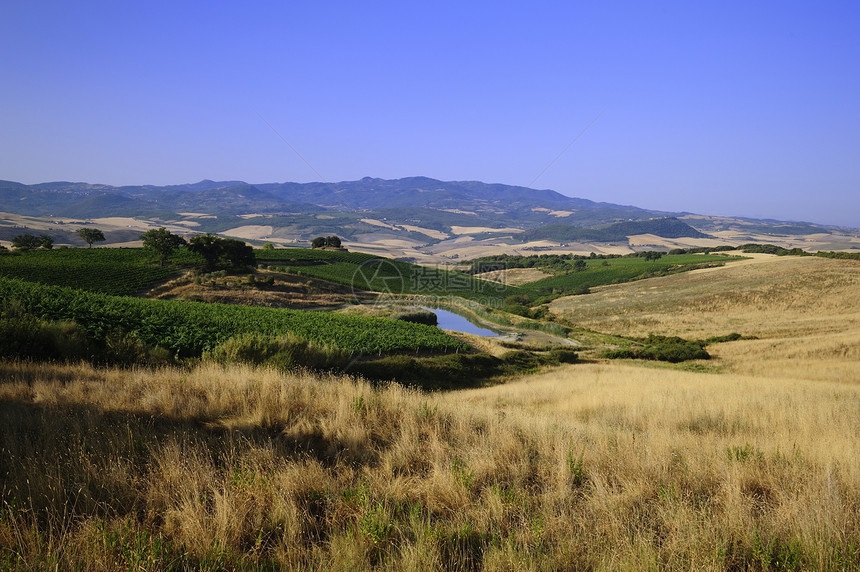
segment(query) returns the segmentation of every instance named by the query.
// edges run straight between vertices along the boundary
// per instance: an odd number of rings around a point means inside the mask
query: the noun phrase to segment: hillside
[[[735,372],[784,379],[808,379],[855,383],[860,379],[860,261],[765,255],[754,255],[753,259],[730,263],[721,268],[700,270],[625,284],[603,286],[586,295],[556,299],[550,305],[550,311],[560,317],[567,317],[584,327],[622,335],[641,335],[649,332],[695,338],[723,334],[730,331],[757,338],[721,345],[717,352],[724,366]]]
[[[239,181],[216,182],[207,180],[188,185],[116,187],[81,183],[61,182],[28,185],[0,180],[0,210],[31,216],[49,215],[75,217],[110,216],[150,216],[191,210],[216,215],[257,213],[274,214],[338,211],[373,211],[388,209],[427,209],[471,216],[494,214],[501,220],[522,219],[533,224],[557,216],[572,216],[579,224],[591,224],[629,218],[646,218],[660,213],[643,209],[568,197],[551,190],[538,190],[515,186],[468,181],[445,182],[423,177],[388,180],[367,177],[358,181],[331,183],[282,183],[250,184]],[[552,211],[572,211],[572,215],[551,215]]]
[[[522,233],[519,237],[525,241],[546,240],[552,240],[558,242],[614,242],[619,241],[626,242],[629,236],[645,234],[650,234],[664,238],[713,238],[692,227],[688,224],[674,217],[661,218],[637,221],[627,221],[591,228],[585,228],[569,224],[553,224],[544,226]]]
[[[57,182],[28,185],[0,180],[0,245],[21,233],[49,234],[57,244],[82,245],[74,231],[83,226],[96,226],[104,231],[109,245],[138,245],[139,233],[162,226],[181,234],[210,232],[250,241],[258,246],[270,241],[277,246],[306,246],[314,236],[338,235],[351,250],[428,263],[498,254],[527,254],[533,251],[620,254],[638,251],[764,242],[811,251],[860,249],[860,230],[773,220],[755,220],[662,212],[565,196],[555,191],[473,181],[441,181],[420,176],[391,180],[369,178],[333,183],[273,183],[251,184],[240,181],[203,181],[187,185],[117,187],[84,183]]]

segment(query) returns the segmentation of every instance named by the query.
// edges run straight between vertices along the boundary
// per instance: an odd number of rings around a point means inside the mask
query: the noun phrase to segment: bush
[[[93,362],[120,365],[145,364],[153,365],[169,363],[172,359],[170,352],[164,348],[149,346],[133,334],[129,334],[118,328],[109,333],[103,341],[95,340],[77,323],[65,320],[55,321],[43,320],[21,310],[19,306],[13,303],[0,316],[0,357],[45,361],[71,361],[88,360]]]
[[[518,304],[511,304],[505,306],[505,311],[512,314],[518,315],[524,317],[530,317],[530,309],[526,306]]]
[[[392,319],[413,323],[422,324],[433,326],[439,325],[437,316],[434,312],[427,310],[415,310],[413,311],[409,311],[393,314]]]
[[[540,357],[531,352],[519,350],[515,350],[504,353],[501,357],[504,362],[516,372],[527,372],[536,371],[542,363]]]
[[[118,328],[108,334],[104,341],[103,358],[106,362],[119,365],[165,365],[173,362],[173,357],[167,348],[148,345],[135,334],[126,332]]]
[[[705,346],[715,343],[720,343],[740,340],[745,339],[756,339],[753,337],[747,337],[742,335],[738,333],[732,333],[727,335],[719,336],[713,336],[706,339],[697,341],[698,345]]]
[[[545,359],[545,363],[552,364],[552,365],[564,363],[568,364],[577,363],[579,360],[579,356],[577,352],[573,350],[565,348],[555,348],[550,351]]]
[[[625,358],[664,361],[675,363],[696,359],[710,359],[710,355],[703,347],[703,342],[685,340],[679,337],[658,336],[652,334],[642,342],[643,346],[617,349],[604,352],[602,357],[613,359]]]
[[[349,372],[359,374],[369,379],[378,381],[392,380],[402,384],[417,386],[427,390],[455,389],[465,387],[475,387],[485,384],[490,378],[507,373],[503,361],[485,352],[475,354],[452,354],[428,357],[414,357],[402,355],[391,356],[376,360],[359,363],[352,367]]]
[[[233,337],[220,344],[203,356],[222,363],[246,363],[258,365],[269,365],[285,370],[304,368],[324,370],[333,369],[341,369],[349,363],[350,357],[348,352],[326,345],[315,343],[291,334],[276,336],[269,336],[253,333],[248,333]]]
[[[539,320],[541,319],[545,319],[549,311],[549,307],[545,305],[543,305],[533,308],[528,311],[528,317]]]
[[[75,322],[65,321],[52,322],[38,319],[30,315],[4,316],[0,320],[0,356],[5,357],[39,360],[79,360],[91,357],[92,349],[83,330]]]

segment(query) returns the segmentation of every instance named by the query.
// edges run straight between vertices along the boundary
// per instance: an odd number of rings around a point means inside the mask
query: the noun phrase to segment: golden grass
[[[270,225],[245,225],[222,231],[221,234],[228,236],[249,240],[260,240],[269,238],[274,231],[274,227]]]
[[[496,228],[477,226],[459,226],[453,225],[451,229],[452,234],[457,235],[471,234],[492,233],[521,233],[525,231],[520,228],[506,227],[508,228]]]
[[[428,236],[435,239],[442,240],[448,239],[450,236],[449,234],[438,230],[412,225],[403,224],[399,226],[408,231],[417,232]]]
[[[855,569],[860,567],[860,429],[860,387],[845,384],[767,381],[739,375],[711,375],[610,365],[577,365],[494,388],[429,396],[395,386],[376,388],[354,379],[204,364],[192,369],[134,370],[0,363],[0,568],[171,569],[251,569],[255,568],[452,570],[663,569],[764,569],[781,564],[798,569]]]
[[[860,356],[857,349],[860,338],[860,265],[857,261],[802,257],[783,257],[763,256],[751,261],[731,263],[725,267],[691,272],[601,288],[592,294],[555,300],[550,310],[578,325],[609,333],[640,336],[650,332],[694,338],[703,338],[735,332],[761,339],[714,346],[708,349],[731,371],[768,377],[860,382]]]
[[[509,269],[498,270],[476,274],[475,277],[483,280],[487,280],[515,286],[543,279],[553,275],[542,271],[536,268],[511,268]]]

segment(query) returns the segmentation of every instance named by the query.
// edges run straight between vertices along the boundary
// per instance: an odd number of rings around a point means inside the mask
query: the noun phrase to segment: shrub
[[[349,353],[339,349],[307,340],[292,334],[277,336],[267,336],[255,333],[248,333],[233,337],[215,347],[203,356],[222,363],[246,363],[260,365],[269,365],[286,370],[305,367],[306,368],[323,370],[330,369],[340,369],[346,366],[350,358]]]
[[[727,335],[719,336],[713,336],[696,342],[700,345],[703,346],[709,345],[715,343],[720,343],[740,340],[745,339],[755,339],[754,337],[750,337],[744,336],[738,333],[732,333]]]
[[[573,350],[565,348],[554,348],[547,354],[546,363],[553,364],[565,363],[570,364],[579,362],[579,356],[577,352]]]
[[[434,312],[427,310],[415,310],[413,311],[406,311],[392,315],[392,319],[413,323],[435,326],[438,324],[438,320],[437,316]]]
[[[77,360],[89,358],[91,353],[90,345],[83,330],[75,322],[65,321],[52,322],[38,319],[29,314],[17,316],[3,316],[0,320],[0,356],[40,360]]]
[[[523,305],[517,304],[506,304],[505,309],[506,312],[524,317],[529,317],[530,312],[528,307]]]
[[[390,356],[380,359],[355,364],[348,372],[359,374],[372,380],[391,380],[404,384],[417,386],[429,390],[451,389],[481,386],[491,378],[506,373],[503,361],[489,354],[483,353],[475,354],[452,354],[428,357],[414,357],[402,355]]]
[[[528,351],[514,350],[505,353],[501,356],[502,360],[516,371],[519,372],[527,372],[536,370],[541,364],[541,359],[536,355]]]
[[[696,359],[710,359],[710,355],[703,347],[703,342],[685,340],[679,337],[660,336],[652,334],[641,342],[643,345],[636,347],[621,348],[604,352],[603,357],[613,359],[625,358],[664,361],[675,363]]]
[[[104,340],[103,359],[109,363],[123,365],[164,365],[173,362],[173,357],[167,348],[148,345],[135,334],[126,332],[118,328],[108,334]]]

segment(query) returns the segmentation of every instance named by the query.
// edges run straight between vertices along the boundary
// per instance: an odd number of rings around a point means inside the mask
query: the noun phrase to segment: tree
[[[105,237],[102,231],[98,229],[94,228],[81,228],[77,230],[78,236],[87,243],[89,248],[91,248],[93,242],[106,241]]]
[[[314,249],[326,247],[327,241],[325,237],[317,237],[313,239],[311,244]]]
[[[330,236],[326,238],[326,246],[334,248],[341,248],[341,239],[336,236]]]
[[[37,237],[29,234],[22,234],[14,237],[11,242],[13,248],[23,251],[31,250],[39,246]]]
[[[206,269],[210,271],[219,268],[230,268],[235,269],[255,265],[255,257],[253,248],[238,240],[221,238],[208,233],[204,235],[196,235],[189,240],[189,249],[203,256],[206,262]]]
[[[205,265],[207,269],[214,269],[217,265],[220,254],[217,242],[220,239],[210,233],[203,235],[197,235],[192,237],[189,242],[189,248],[191,251],[201,255],[206,261]]]
[[[144,247],[154,251],[159,255],[161,266],[164,266],[171,254],[179,247],[187,244],[184,238],[174,234],[162,227],[157,229],[152,229],[141,235],[140,238],[143,242]]]
[[[11,242],[13,247],[17,249],[17,250],[26,251],[38,248],[52,249],[54,241],[49,235],[42,235],[36,236],[28,234],[22,234],[14,237]]]
[[[240,268],[253,267],[256,262],[255,255],[252,247],[241,241],[227,238],[221,240],[222,259],[227,266],[231,268]]]
[[[266,242],[262,247],[262,250],[270,251],[275,250],[275,249],[274,245],[270,242]]]

